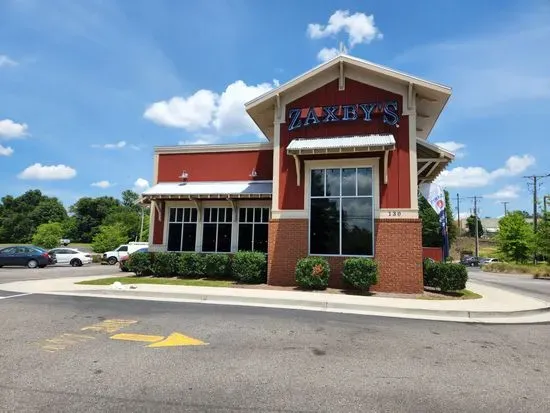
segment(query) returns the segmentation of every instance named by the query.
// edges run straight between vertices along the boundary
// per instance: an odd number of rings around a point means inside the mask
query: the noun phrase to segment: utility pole
[[[501,201],[502,205],[503,203],[504,209],[504,216],[508,215],[507,214],[507,203],[508,205],[509,201]]]
[[[540,184],[539,179],[543,179],[550,176],[550,174],[543,175],[538,175],[524,176],[523,178],[527,179],[532,180],[533,192],[533,230],[536,235],[537,229],[537,223],[538,217],[537,204],[538,200],[537,195],[538,185]],[[535,250],[533,257],[533,263],[536,264],[536,256],[537,254]]]
[[[546,222],[547,218],[547,204],[550,203],[550,195],[545,195],[543,198],[543,203],[544,219]]]
[[[479,222],[477,204],[478,200],[482,198],[483,197],[477,196],[471,196],[473,197],[469,197],[469,199],[473,199],[474,204],[474,208],[475,230],[475,257],[478,258],[479,256],[479,233],[478,220]]]
[[[460,236],[462,231],[461,227],[460,208],[460,200],[466,198],[460,198],[459,194],[457,193],[456,195],[457,211],[458,232],[459,237]]]

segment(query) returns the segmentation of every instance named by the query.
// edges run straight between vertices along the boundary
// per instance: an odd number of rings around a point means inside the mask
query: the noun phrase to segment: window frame
[[[165,243],[166,247],[166,251],[171,252],[176,252],[180,253],[185,252],[195,252],[197,247],[197,240],[199,232],[200,215],[199,215],[201,211],[195,206],[185,205],[171,205],[166,208],[166,230],[165,234],[166,238]],[[181,224],[180,247],[181,248],[183,239],[184,231],[185,224],[192,224],[196,225],[195,234],[195,244],[193,250],[182,250],[172,251],[168,249],[169,238],[170,232],[170,224]],[[172,221],[170,219],[170,213],[172,209],[182,209],[182,220],[180,221],[177,220],[177,211],[175,212],[176,220]],[[190,221],[185,221],[185,209],[189,209],[191,210],[189,214],[190,217]],[[193,209],[197,210],[196,211],[196,220],[192,222],[191,218],[193,215]]]
[[[241,251],[239,247],[239,239],[241,231],[241,225],[251,225],[252,227],[251,249],[247,249],[242,251],[256,251],[254,248],[255,242],[256,225],[263,225],[267,226],[267,238],[266,242],[269,243],[269,224],[270,212],[271,208],[268,206],[261,206],[239,205],[237,209],[236,223],[237,231],[237,241],[236,250]],[[240,217],[240,212],[243,208],[244,210],[253,209],[253,216],[251,222],[245,221],[241,222]],[[258,208],[260,211],[261,217],[260,221],[255,221],[255,215]],[[267,220],[264,221],[263,218],[264,210],[267,210]],[[266,251],[259,251],[267,254],[267,248]],[[248,214],[248,211],[245,213]]]
[[[229,254],[234,252],[233,250],[235,227],[235,210],[232,206],[216,205],[203,205],[201,209],[200,220],[201,232],[200,249],[199,247],[201,253],[210,254]],[[204,226],[207,224],[216,224],[215,251],[204,251]],[[218,251],[218,243],[219,225],[230,225],[231,229],[230,238],[230,247],[229,251]],[[211,221],[206,222],[204,219],[206,209],[217,209],[216,217],[216,221]],[[219,221],[220,213],[220,209],[227,209],[231,210],[231,221]]]
[[[308,229],[307,235],[308,253],[309,256],[343,257],[355,257],[374,258],[376,255],[376,220],[379,216],[380,206],[380,187],[379,183],[380,175],[379,170],[380,160],[378,157],[368,158],[317,160],[304,160],[305,185],[304,196],[304,207],[307,211]],[[337,198],[339,202],[340,225],[339,226],[339,254],[311,254],[311,171],[318,169],[346,169],[349,168],[369,168],[372,172],[372,194],[369,196],[341,196],[341,187],[339,196],[321,197],[316,196],[314,199],[322,199]],[[341,220],[342,214],[342,200],[352,198],[372,198],[372,255],[342,254],[342,224]],[[340,172],[340,187],[342,183],[342,172]]]

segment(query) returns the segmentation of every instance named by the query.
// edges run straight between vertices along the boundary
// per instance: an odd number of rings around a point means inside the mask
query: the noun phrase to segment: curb
[[[450,318],[461,320],[479,321],[479,319],[508,318],[517,318],[545,314],[550,314],[550,306],[527,310],[507,311],[485,311],[439,310],[417,308],[397,307],[344,303],[336,303],[323,300],[319,301],[287,298],[250,297],[223,295],[213,295],[189,293],[167,293],[126,290],[90,290],[85,292],[69,291],[50,292],[49,294],[103,297],[107,298],[146,299],[161,301],[165,299],[172,301],[182,300],[186,302],[231,305],[258,306],[301,309],[320,311],[355,313],[370,313],[385,314],[397,316],[401,315]]]

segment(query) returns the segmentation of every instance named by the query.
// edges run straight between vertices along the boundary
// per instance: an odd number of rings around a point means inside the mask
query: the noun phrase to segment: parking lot
[[[120,272],[118,265],[113,265],[89,264],[81,267],[72,267],[69,265],[58,265],[48,266],[42,269],[31,269],[24,267],[4,267],[0,268],[0,284],[18,281],[47,279],[52,278],[90,276],[116,274]]]

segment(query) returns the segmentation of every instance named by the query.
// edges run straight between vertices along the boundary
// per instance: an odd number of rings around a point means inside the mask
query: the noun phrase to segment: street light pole
[[[538,175],[524,176],[524,178],[533,180],[533,230],[536,235],[537,229],[537,223],[538,219],[537,206],[538,199],[537,196],[538,184],[538,180],[543,178],[550,177],[550,174],[543,175]],[[538,252],[534,251],[533,258],[533,263],[536,264],[536,258]]]

